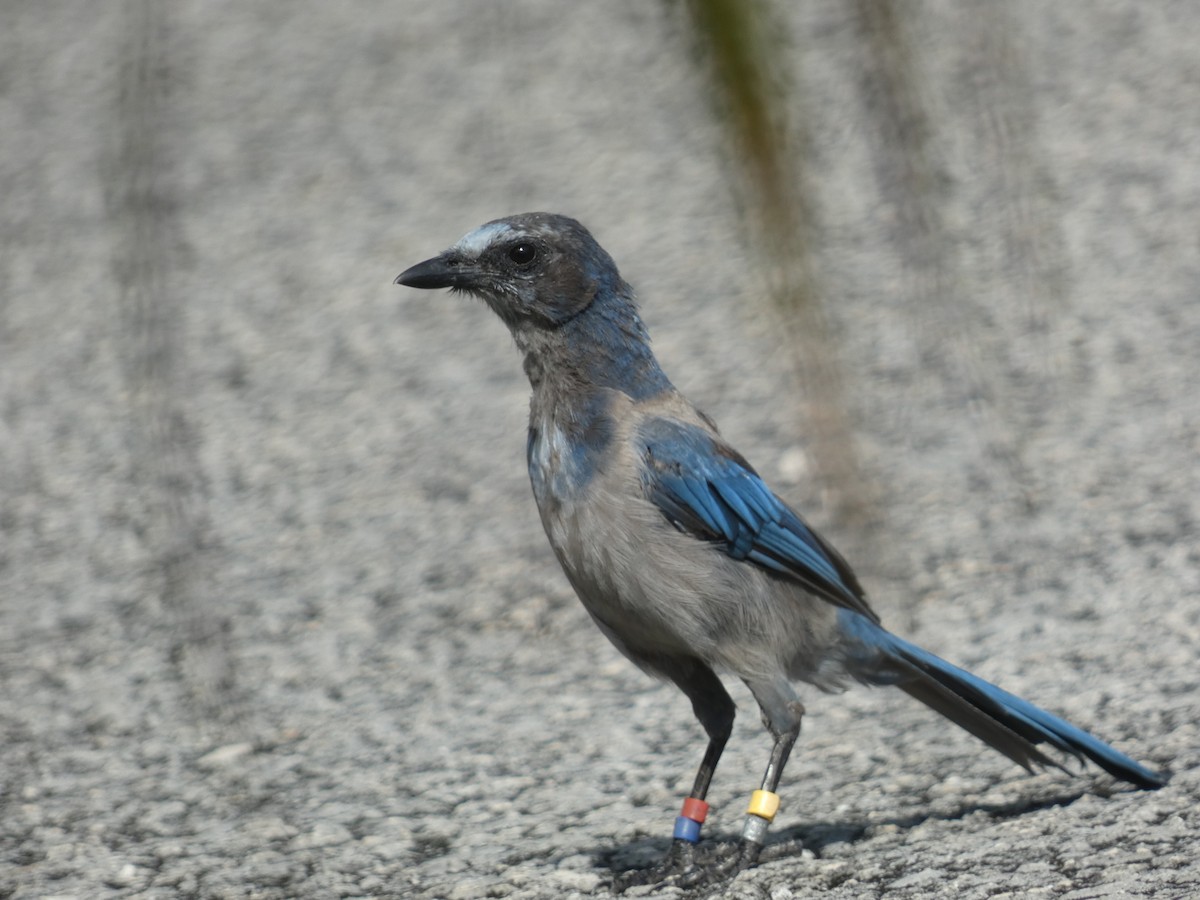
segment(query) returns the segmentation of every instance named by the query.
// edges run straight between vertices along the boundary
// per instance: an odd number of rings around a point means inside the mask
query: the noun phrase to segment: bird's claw
[[[617,894],[633,887],[649,885],[688,888],[700,888],[723,883],[757,863],[762,846],[754,842],[742,841],[735,844],[724,843],[707,845],[702,852],[697,852],[696,845],[676,838],[664,859],[650,868],[625,872],[615,878],[611,889]]]
[[[615,876],[612,887],[615,893],[620,893],[635,886],[678,884],[680,878],[687,876],[697,868],[695,845],[688,841],[680,839],[674,839],[665,857],[658,863],[646,869],[631,870]]]

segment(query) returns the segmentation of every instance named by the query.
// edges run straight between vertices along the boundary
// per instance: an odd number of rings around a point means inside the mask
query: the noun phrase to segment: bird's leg
[[[695,846],[699,841],[701,827],[707,816],[709,807],[705,800],[714,772],[729,736],[729,730],[723,730],[711,736],[703,759],[696,775],[691,792],[683,802],[681,812],[675,821],[672,845],[665,862],[668,868],[681,873],[695,867]]]
[[[694,712],[709,736],[709,741],[688,797],[684,800],[681,812],[675,821],[672,844],[665,858],[651,869],[624,873],[613,886],[619,891],[635,885],[666,883],[692,883],[700,872],[696,863],[695,845],[699,842],[701,827],[706,818],[709,807],[705,800],[716,768],[732,730],[735,712],[734,703],[715,674],[699,660],[687,660],[677,664],[668,674],[692,701]]]
[[[800,732],[800,719],[805,709],[795,701],[795,723],[784,732],[776,732],[772,729],[776,740],[759,790],[753,793],[742,829],[742,840],[737,861],[736,870],[747,868],[756,864],[766,839],[767,832],[779,807],[780,799],[776,792],[785,766]]]
[[[618,893],[632,886],[655,884],[695,884],[703,881],[706,873],[697,866],[695,848],[709,808],[705,798],[717,764],[730,734],[731,728],[726,728],[711,735],[690,793],[683,803],[681,814],[676,818],[672,843],[665,857],[657,864],[649,869],[626,872],[616,877],[613,888]]]

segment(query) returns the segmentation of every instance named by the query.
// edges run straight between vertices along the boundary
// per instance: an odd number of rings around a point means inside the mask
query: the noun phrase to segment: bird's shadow
[[[1069,788],[1022,798],[1004,803],[966,802],[948,811],[918,811],[908,815],[866,821],[812,822],[780,829],[770,837],[759,859],[761,863],[797,858],[807,851],[819,858],[828,847],[839,844],[851,844],[863,838],[869,830],[888,826],[908,830],[930,821],[958,821],[980,812],[997,821],[1012,818],[1049,808],[1069,806],[1084,796],[1104,794],[1096,785]],[[593,851],[598,867],[608,868],[617,880],[631,872],[651,868],[667,854],[671,844],[671,838],[647,837]],[[699,863],[735,851],[740,836],[736,833],[725,832],[708,837],[697,849]]]

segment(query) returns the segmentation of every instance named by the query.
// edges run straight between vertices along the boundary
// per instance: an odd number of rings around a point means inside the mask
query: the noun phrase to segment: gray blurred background
[[[763,9],[755,42],[722,44],[733,25],[685,2],[196,2],[49,0],[0,6],[0,898],[603,897],[612,874],[660,856],[705,741],[681,694],[644,678],[602,639],[572,595],[543,538],[524,473],[525,379],[504,327],[475,302],[392,287],[393,276],[489,218],[541,208],[584,220],[636,287],[665,369],[788,500],[847,552],[891,628],[1087,728],[1175,778],[1157,794],[1129,793],[1097,773],[1029,775],[891,692],[813,695],[764,864],[717,893],[728,897],[1189,897],[1200,893],[1196,813],[1200,668],[1200,216],[1200,17],[1191,3],[779,2]],[[747,692],[733,685],[742,713],[713,788],[709,836],[732,838],[770,747]]]

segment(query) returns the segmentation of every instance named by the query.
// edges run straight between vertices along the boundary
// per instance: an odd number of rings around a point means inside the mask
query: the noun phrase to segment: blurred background
[[[915,867],[967,897],[1018,884],[1054,896],[1101,883],[1186,897],[1195,887],[1200,477],[1200,166],[1200,21],[1190,4],[676,0],[344,3],[49,0],[3,4],[0,65],[0,897],[558,896],[602,891],[609,873],[659,855],[704,741],[681,696],[642,677],[594,631],[548,551],[529,492],[523,456],[528,387],[504,327],[474,301],[395,288],[391,278],[488,219],[539,208],[582,219],[635,286],[665,370],[779,490],[848,555],[891,628],[1178,774],[1166,792],[1089,802],[1090,782],[1026,776],[882,692],[812,698],[778,833],[798,848],[738,882],[774,889],[928,895],[900,881]],[[733,833],[769,746],[745,691],[740,721],[713,790],[714,834]]]

